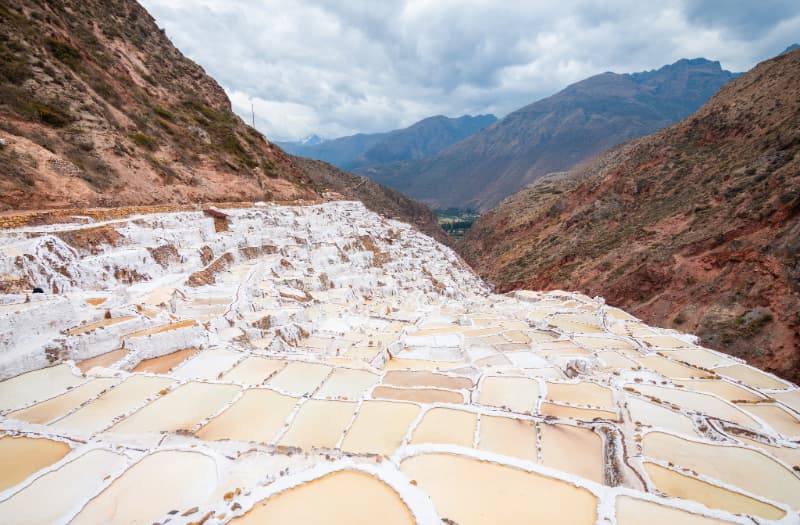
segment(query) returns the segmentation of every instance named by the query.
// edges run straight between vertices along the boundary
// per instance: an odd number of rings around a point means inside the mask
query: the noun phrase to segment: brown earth
[[[520,288],[544,289],[567,288],[605,297],[610,304],[622,307],[650,323],[700,335],[703,344],[737,356],[795,382],[800,382],[800,135],[800,50],[766,61],[728,85],[696,113],[669,128],[608,151],[595,160],[568,173],[551,176],[516,193],[480,218],[459,245],[460,252],[475,269],[502,291]]]

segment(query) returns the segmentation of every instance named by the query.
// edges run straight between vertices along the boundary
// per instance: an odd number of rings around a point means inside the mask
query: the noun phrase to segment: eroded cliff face
[[[0,515],[11,521],[93,523],[388,523],[406,525],[525,523],[597,524],[794,522],[800,506],[800,388],[730,356],[698,346],[695,336],[650,326],[599,299],[568,291],[493,293],[451,250],[404,223],[380,217],[357,202],[338,201],[306,206],[264,205],[201,211],[165,210],[129,216],[127,209],[75,222],[32,224],[0,231],[0,282],[24,280],[46,293],[0,293],[0,479]]]
[[[728,85],[698,112],[670,128],[611,150],[594,161],[570,173],[552,176],[513,195],[477,221],[458,249],[480,274],[495,284],[499,290],[568,288],[599,295],[657,325],[675,327],[698,333],[705,344],[743,358],[754,364],[796,381],[800,379],[800,123],[800,53],[794,52],[766,61]]]
[[[2,45],[0,76],[0,209],[40,208],[66,206],[112,206],[211,201],[311,199],[318,196],[307,179],[287,155],[235,116],[223,89],[198,66],[180,53],[155,23],[152,17],[134,0],[43,2],[12,0],[0,5],[0,38]]]

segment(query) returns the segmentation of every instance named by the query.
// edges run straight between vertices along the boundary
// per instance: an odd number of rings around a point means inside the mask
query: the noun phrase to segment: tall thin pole
[[[251,107],[252,123],[252,127],[255,128],[255,124],[254,107],[252,103],[251,102]]]

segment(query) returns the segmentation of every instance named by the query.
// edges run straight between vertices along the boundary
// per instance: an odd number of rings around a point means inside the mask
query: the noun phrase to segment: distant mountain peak
[[[671,64],[664,65],[661,68],[638,72],[623,74],[627,77],[638,82],[649,79],[659,74],[665,74],[684,69],[699,69],[704,67],[711,72],[724,74],[730,72],[723,69],[719,61],[714,61],[701,57],[696,58],[682,58]],[[733,73],[737,77],[740,73]]]
[[[323,142],[327,139],[325,139],[316,134],[311,134],[298,141],[299,143],[305,146],[312,146]]]
[[[782,55],[789,53],[795,50],[800,49],[800,44],[796,43],[793,43],[784,50],[781,54]]]

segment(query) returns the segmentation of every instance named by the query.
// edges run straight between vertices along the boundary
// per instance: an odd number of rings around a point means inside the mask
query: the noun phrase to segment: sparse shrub
[[[768,324],[773,321],[773,315],[770,311],[761,308],[757,308],[741,315],[735,318],[719,323],[716,327],[718,331],[720,340],[725,345],[732,345],[740,341],[750,339],[760,334]]]
[[[94,73],[84,76],[91,87],[103,102],[108,102],[117,107],[121,107],[123,104],[123,100],[116,88],[99,75]]]
[[[164,108],[160,106],[155,106],[153,109],[154,113],[160,117],[165,119],[169,121],[175,121],[175,116],[170,112]]]
[[[50,65],[46,63],[42,63],[40,66],[43,72],[52,78],[54,82],[59,83],[58,74],[56,70]]]
[[[781,203],[786,204],[790,203],[791,202],[795,199],[796,195],[796,193],[789,191],[791,192],[784,193],[780,195],[779,199]]]
[[[279,174],[276,168],[273,163],[268,161],[263,165],[263,170],[266,176],[274,179],[279,178]]]
[[[32,72],[29,63],[21,52],[25,49],[17,43],[12,41],[0,45],[0,77],[14,84],[19,84],[31,76]]]
[[[140,132],[136,132],[131,135],[133,142],[139,146],[151,151],[155,151],[159,149],[157,142],[150,136]]]
[[[110,187],[116,178],[116,174],[112,168],[101,158],[93,152],[88,152],[78,146],[72,146],[63,153],[71,162],[81,170],[79,177],[98,189],[106,189]]]
[[[178,179],[178,175],[177,171],[168,164],[164,163],[152,156],[148,155],[147,158],[148,162],[159,172],[164,179],[165,184],[172,184]]]
[[[124,156],[130,154],[130,153],[127,149],[123,144],[119,142],[115,142],[115,143],[112,149],[115,155],[120,156]]]
[[[29,101],[26,106],[27,111],[30,117],[37,120],[54,127],[62,127],[71,123],[73,119],[66,108],[57,106],[55,102]]]
[[[256,167],[258,164],[245,149],[236,137],[232,135],[226,138],[222,143],[222,150],[236,157],[246,166],[251,169]]]
[[[242,145],[235,136],[230,136],[225,139],[222,143],[222,149],[227,152],[234,155],[241,155],[246,153]]]
[[[61,40],[53,38],[48,38],[46,42],[48,48],[55,58],[69,66],[71,69],[75,69],[82,59],[80,52],[69,44]]]
[[[158,119],[157,122],[158,126],[162,129],[170,136],[174,136],[176,134],[175,133],[171,125],[166,121],[162,119]]]
[[[106,37],[110,39],[121,38],[122,36],[120,32],[118,31],[116,27],[112,26],[104,26],[101,30]]]
[[[57,149],[56,143],[52,137],[41,128],[36,127],[32,129],[24,131],[20,130],[20,132],[15,134],[21,134],[33,142],[52,153],[55,153]]]
[[[31,156],[27,154],[22,154],[12,150],[4,145],[0,148],[0,163],[3,167],[3,175],[9,179],[16,180],[27,186],[33,186],[35,182],[34,173],[37,164],[35,159]]]

